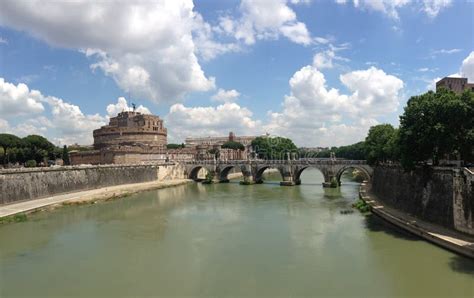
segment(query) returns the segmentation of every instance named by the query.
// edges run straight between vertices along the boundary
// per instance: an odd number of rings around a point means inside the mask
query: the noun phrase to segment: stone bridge
[[[366,180],[371,181],[373,170],[364,160],[315,159],[300,159],[296,160],[230,160],[226,161],[216,160],[207,160],[183,162],[186,174],[189,179],[198,180],[198,174],[200,170],[204,168],[212,175],[215,182],[229,182],[228,175],[232,169],[238,169],[243,175],[243,184],[263,183],[263,174],[266,169],[272,168],[278,170],[282,178],[280,185],[290,186],[301,184],[301,175],[304,170],[308,168],[315,168],[321,171],[324,177],[324,181],[323,186],[327,187],[331,186],[331,181],[336,181],[340,186],[340,180],[344,171],[350,168],[359,170],[366,176]]]

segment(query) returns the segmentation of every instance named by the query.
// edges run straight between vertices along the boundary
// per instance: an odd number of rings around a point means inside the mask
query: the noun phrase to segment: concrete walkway
[[[421,220],[382,203],[374,194],[367,191],[368,187],[364,182],[361,187],[360,195],[361,199],[365,201],[371,207],[371,211],[375,214],[397,226],[440,246],[468,257],[474,258],[474,237],[458,232]]]
[[[0,218],[20,213],[29,212],[50,206],[66,203],[79,203],[100,200],[106,200],[115,197],[123,196],[142,191],[164,188],[184,184],[193,181],[186,179],[179,179],[175,180],[156,181],[141,183],[128,184],[113,186],[90,190],[64,194],[54,196],[45,198],[32,200],[16,203],[0,206]]]

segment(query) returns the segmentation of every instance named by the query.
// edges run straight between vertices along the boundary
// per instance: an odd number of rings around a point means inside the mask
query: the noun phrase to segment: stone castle
[[[159,116],[143,114],[135,111],[123,111],[115,117],[110,118],[109,124],[93,131],[94,142],[92,150],[76,151],[70,153],[71,164],[75,165],[84,164],[132,164],[155,163],[180,160],[194,160],[213,159],[217,156],[212,152],[214,148],[219,150],[217,158],[225,160],[247,159],[251,150],[251,141],[257,137],[251,136],[237,137],[231,132],[228,137],[187,138],[184,148],[172,149],[167,149],[167,130],[164,126],[164,122]],[[220,148],[226,141],[234,141],[242,143],[245,147],[244,151]]]
[[[146,115],[136,112],[125,111],[120,113],[115,117],[111,118],[109,124],[93,131],[94,143],[94,149],[100,149],[115,146],[137,146],[146,146],[150,148],[157,148],[162,149],[166,148],[167,142],[167,130],[163,125],[163,120],[154,115]]]

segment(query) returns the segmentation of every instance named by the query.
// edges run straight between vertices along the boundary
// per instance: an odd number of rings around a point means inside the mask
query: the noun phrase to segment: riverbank
[[[110,200],[130,195],[138,192],[166,188],[184,184],[192,182],[192,180],[186,179],[175,179],[173,180],[155,181],[120,185],[107,187],[58,195],[45,198],[26,201],[0,206],[0,218],[11,216],[22,213],[22,214],[29,213],[45,209],[53,209],[63,205],[69,205],[91,203],[98,201]]]
[[[365,183],[362,183],[360,189],[359,196],[364,202],[370,206],[372,213],[393,224],[401,228],[421,237],[426,240],[444,248],[455,252],[467,257],[474,259],[474,238],[458,232],[453,231],[438,225],[432,224],[414,217],[390,207],[380,201],[373,193],[369,191],[369,185]]]

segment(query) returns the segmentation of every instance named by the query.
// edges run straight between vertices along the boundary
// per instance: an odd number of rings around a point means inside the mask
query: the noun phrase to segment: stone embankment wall
[[[401,167],[395,166],[379,166],[374,169],[371,191],[382,201],[390,206],[426,221],[430,222],[473,235],[474,235],[474,190],[474,175],[467,170],[458,168],[444,168],[440,167],[428,168],[420,168],[410,172],[405,172]]]
[[[51,168],[16,169],[0,171],[0,205],[20,201],[29,200],[51,196],[58,194],[98,188],[116,185],[172,179],[180,179],[184,178],[184,168],[178,165],[168,164],[170,165],[114,165],[92,166],[75,166]]]

